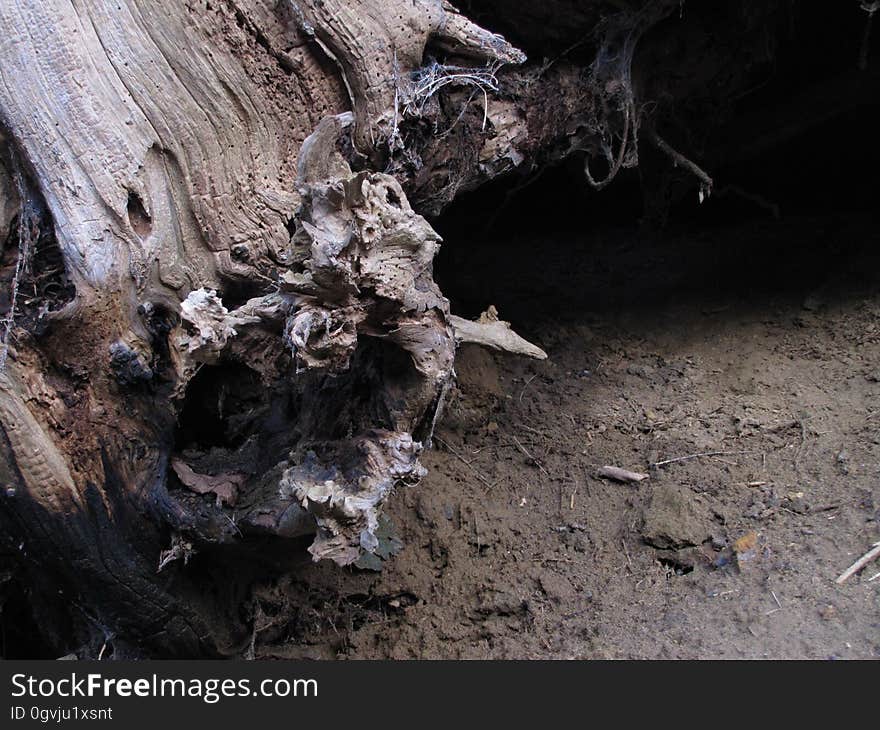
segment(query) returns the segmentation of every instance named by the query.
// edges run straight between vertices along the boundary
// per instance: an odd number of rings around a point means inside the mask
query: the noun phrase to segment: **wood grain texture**
[[[481,94],[480,128],[466,145],[441,146],[434,137],[395,139],[400,91],[433,52],[477,68],[516,67],[525,55],[439,0],[186,0],[10,0],[1,3],[0,88],[0,235],[5,241],[22,206],[15,186],[22,180],[34,202],[28,215],[41,246],[57,246],[58,267],[72,293],[24,318],[13,308],[8,370],[0,374],[3,467],[20,486],[19,498],[0,501],[0,521],[10,534],[46,534],[39,557],[90,610],[101,611],[101,626],[167,652],[234,653],[246,637],[239,605],[211,593],[239,590],[246,581],[227,583],[226,561],[253,554],[255,541],[313,538],[312,555],[348,564],[377,547],[378,514],[397,485],[415,483],[424,472],[419,462],[452,381],[455,345],[448,303],[433,280],[432,263],[441,238],[409,202],[408,190],[440,209],[459,191],[519,166],[529,148],[569,139],[578,126],[571,120],[530,128],[517,93],[531,86],[517,77],[500,100]],[[196,553],[226,550],[216,574],[189,571],[168,546],[185,543]],[[216,413],[216,443],[185,442],[180,421],[206,418]],[[236,497],[218,500],[192,491],[192,473],[210,483],[232,473]],[[434,105],[432,124],[453,124],[460,113]],[[502,339],[535,356],[543,354],[504,330]],[[394,154],[421,162],[409,167],[395,164]],[[453,184],[445,182],[451,165],[460,171]],[[239,399],[230,410],[222,404],[230,393]]]

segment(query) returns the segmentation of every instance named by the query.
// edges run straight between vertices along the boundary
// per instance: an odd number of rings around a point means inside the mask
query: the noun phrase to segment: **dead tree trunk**
[[[4,35],[0,43],[0,229],[3,237],[4,323],[0,375],[0,469],[4,541],[35,588],[60,589],[61,606],[44,590],[37,610],[50,627],[74,620],[100,640],[115,635],[163,654],[235,653],[246,634],[234,600],[219,597],[209,569],[188,570],[190,556],[213,550],[226,565],[261,541],[313,536],[311,554],[345,564],[376,548],[377,511],[395,486],[419,480],[418,454],[427,444],[453,374],[456,329],[446,301],[432,279],[432,260],[440,238],[408,202],[408,192],[427,211],[437,211],[460,190],[510,169],[539,149],[549,155],[564,151],[576,129],[573,118],[529,126],[527,78],[513,77],[504,92],[499,75],[525,61],[524,54],[438,0],[163,2],[158,0],[12,1],[0,6]],[[544,354],[496,323],[463,327],[461,336],[537,356]],[[467,133],[458,147],[438,144],[433,129],[444,123]],[[560,87],[580,72],[566,68],[549,81]],[[584,94],[571,84],[568,104],[580,106]]]
[[[638,117],[628,68],[637,37],[678,2],[627,11],[625,23],[603,25],[600,41],[616,48],[602,64],[571,64],[564,58],[527,60],[521,51],[467,19],[444,0],[6,0],[0,14],[0,222],[3,330],[0,354],[0,512],[5,548],[24,572],[46,627],[68,623],[101,641],[112,635],[165,655],[233,654],[248,634],[238,607],[242,582],[224,580],[232,566],[249,565],[265,548],[294,550],[307,537],[312,555],[348,564],[376,548],[377,515],[392,489],[420,478],[419,452],[428,445],[452,376],[456,339],[542,358],[543,353],[491,316],[473,324],[454,317],[432,277],[432,260],[441,240],[420,213],[436,214],[459,192],[515,169],[530,169],[578,150],[607,156],[610,172],[635,164]]]

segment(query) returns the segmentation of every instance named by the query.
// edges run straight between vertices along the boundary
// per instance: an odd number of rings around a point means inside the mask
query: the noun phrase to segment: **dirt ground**
[[[880,236],[871,220],[839,216],[666,231],[662,236],[617,228],[502,241],[496,246],[460,246],[443,264],[456,270],[452,304],[472,316],[489,303],[550,354],[547,362],[525,361],[465,348],[457,361],[458,385],[424,462],[430,473],[418,487],[397,493],[389,514],[403,549],[378,572],[305,565],[293,575],[260,588],[254,654],[259,657],[428,658],[880,658],[880,582],[878,561],[839,587],[833,579],[880,538]],[[596,477],[603,464],[649,473],[643,482],[625,485]],[[658,462],[706,452],[724,452],[653,466]]]

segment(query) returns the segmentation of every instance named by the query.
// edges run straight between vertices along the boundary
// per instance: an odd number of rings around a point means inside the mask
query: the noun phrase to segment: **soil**
[[[876,562],[840,586],[834,579],[880,537],[880,235],[866,218],[840,215],[818,219],[763,220],[652,233],[620,228],[509,237],[495,245],[460,245],[447,254],[445,288],[459,313],[472,315],[490,304],[550,355],[544,362],[520,360],[466,347],[457,360],[458,384],[424,462],[429,474],[419,486],[395,494],[389,516],[402,549],[377,572],[311,564],[257,590],[256,657],[446,658],[880,658],[880,581]],[[649,474],[641,482],[617,483],[596,477],[603,464]]]

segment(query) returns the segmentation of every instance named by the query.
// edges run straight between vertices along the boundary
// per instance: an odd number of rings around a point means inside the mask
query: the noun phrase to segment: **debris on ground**
[[[611,479],[611,480],[624,483],[637,483],[647,479],[650,475],[612,466],[601,466],[597,471],[597,476],[601,478]]]
[[[676,484],[664,484],[655,488],[650,505],[644,512],[644,521],[641,533],[646,543],[660,549],[679,549],[699,545],[711,536],[710,519],[708,512],[691,490]]]

